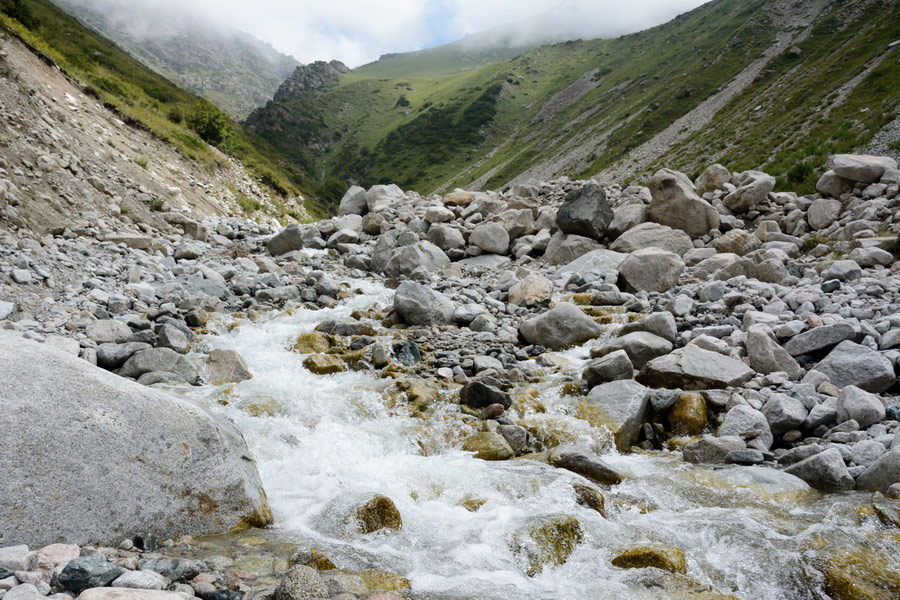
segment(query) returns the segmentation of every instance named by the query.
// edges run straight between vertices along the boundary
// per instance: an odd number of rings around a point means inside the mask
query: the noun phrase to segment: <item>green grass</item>
[[[214,105],[186,91],[138,62],[113,43],[85,27],[47,0],[2,0],[0,7],[0,28],[18,37],[47,60],[54,63],[70,76],[82,82],[86,92],[95,96],[121,115],[125,122],[145,128],[162,140],[171,144],[183,155],[212,169],[218,160],[209,145],[214,145],[224,152],[242,161],[253,176],[277,194],[290,197],[313,187],[312,180],[301,167],[284,160],[268,143],[231,120]],[[14,18],[23,8],[35,18],[25,24]]]
[[[148,167],[148,159],[143,157],[139,158],[134,159],[134,161],[137,165],[146,170]]]

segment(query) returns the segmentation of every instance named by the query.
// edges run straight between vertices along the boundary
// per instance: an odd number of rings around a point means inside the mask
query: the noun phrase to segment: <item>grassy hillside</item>
[[[110,41],[84,26],[47,0],[0,0],[0,25],[6,31],[17,36],[72,77],[82,82],[88,91],[122,114],[124,120],[147,129],[177,148],[182,154],[213,167],[216,160],[210,144],[239,159],[258,180],[281,196],[294,196],[313,185],[308,177],[302,160],[284,161],[266,141],[230,119],[213,104],[188,92],[141,64]]]
[[[900,37],[900,0],[836,0],[828,4],[795,54],[788,49],[807,32],[783,13],[807,8],[812,2],[789,6],[775,0],[716,0],[661,26],[615,39],[568,42],[537,48],[513,58],[480,65],[464,62],[458,52],[444,49],[386,57],[358,69],[313,98],[271,104],[252,115],[247,124],[284,153],[297,153],[298,144],[314,150],[325,195],[335,196],[351,182],[372,183],[392,181],[425,194],[457,186],[500,187],[521,174],[591,176],[630,159],[636,149],[715,94],[761,57],[771,57],[756,79],[689,140],[661,150],[651,163],[628,173],[630,179],[663,164],[694,172],[712,160],[724,160],[732,168],[763,168],[809,192],[824,153],[864,145],[876,131],[895,118],[899,89],[897,56],[888,56],[844,95],[835,93],[885,53],[889,42]],[[778,35],[786,45],[783,52],[771,51]],[[822,107],[829,97],[835,105],[826,113]]]

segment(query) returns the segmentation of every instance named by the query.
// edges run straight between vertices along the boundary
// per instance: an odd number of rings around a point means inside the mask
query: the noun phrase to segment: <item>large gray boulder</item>
[[[368,210],[367,197],[367,193],[365,189],[359,186],[351,186],[340,201],[338,216],[351,215],[362,215],[366,214]]]
[[[525,321],[520,325],[520,333],[528,343],[543,346],[550,349],[561,349],[571,346],[581,344],[602,334],[602,328],[576,306],[572,303],[562,302],[553,309]]]
[[[299,225],[295,224],[289,226],[271,238],[266,242],[268,251],[274,256],[277,256],[303,248],[303,232]]]
[[[391,205],[405,198],[404,192],[395,184],[389,185],[376,185],[371,187],[366,195],[367,207],[369,212],[379,212],[387,208]]]
[[[893,365],[889,359],[880,353],[868,347],[849,341],[844,341],[839,344],[821,361],[814,368],[829,377],[830,382],[840,389],[852,385],[869,392],[882,393],[892,386],[896,380]]]
[[[886,415],[886,408],[883,401],[877,396],[852,385],[842,389],[838,398],[837,409],[837,418],[839,423],[853,419],[858,423],[861,429],[866,429],[873,425],[882,421]]]
[[[771,446],[774,440],[767,418],[764,414],[748,405],[738,405],[733,407],[727,412],[723,421],[717,432],[719,437],[741,436],[752,431],[762,432],[753,440],[755,446],[761,446],[767,450]]]
[[[408,276],[417,268],[422,267],[430,273],[440,272],[446,266],[450,264],[450,260],[442,250],[430,242],[422,241],[401,248],[395,251],[384,267],[384,274],[390,277]]]
[[[485,252],[496,254],[504,254],[508,251],[510,240],[510,236],[504,227],[498,223],[493,222],[489,222],[477,226],[472,232],[469,238],[469,243],[476,246]]]
[[[653,247],[669,251],[682,256],[694,248],[691,238],[683,231],[655,223],[643,223],[630,229],[617,238],[610,246],[611,251],[625,253],[630,253],[643,249]]]
[[[161,539],[224,532],[240,524],[262,526],[271,522],[271,514],[253,461],[242,435],[229,423],[204,411],[193,403],[134,383],[63,352],[0,330],[0,429],[8,434],[0,436],[0,471],[11,484],[0,497],[0,525],[4,544],[25,544],[39,547],[62,539],[82,545],[97,541],[110,546],[137,532],[149,533]]]
[[[151,348],[144,350],[138,351],[127,360],[119,372],[121,376],[137,379],[148,373],[171,373],[176,375],[187,383],[195,384],[199,376],[199,369],[191,360],[169,348]]]
[[[733,436],[715,437],[706,437],[689,443],[683,446],[682,450],[685,461],[696,464],[701,463],[724,463],[727,455],[731,452],[740,451],[746,449],[746,443],[738,436]]]
[[[900,447],[895,444],[892,450],[885,453],[866,469],[857,479],[857,488],[862,490],[879,491],[885,494],[890,486],[894,484],[900,482]]]
[[[854,480],[848,471],[839,450],[835,448],[830,448],[786,468],[785,472],[796,476],[805,481],[812,487],[825,491],[850,489],[854,488]]]
[[[779,436],[791,430],[802,428],[808,416],[808,411],[800,400],[784,394],[773,394],[765,403],[761,411],[766,417],[773,435]]]
[[[635,368],[639,370],[649,361],[672,351],[674,345],[671,341],[647,331],[634,331],[613,339],[597,350],[596,355],[600,357],[619,351],[624,351]]]
[[[582,236],[566,234],[560,231],[553,235],[544,253],[544,259],[548,264],[556,266],[569,264],[590,252],[601,249],[600,244],[593,239]]]
[[[853,338],[856,333],[855,327],[846,321],[832,324],[816,327],[791,338],[784,346],[784,350],[793,356],[797,356],[816,352],[830,348],[846,340]]]
[[[616,447],[621,451],[626,451],[637,442],[649,407],[649,388],[631,380],[619,380],[596,386],[591,391],[588,397],[579,410],[580,414],[594,426],[608,429],[613,435]]]
[[[767,374],[775,372],[786,372],[791,380],[798,380],[803,374],[803,370],[794,358],[785,349],[780,346],[769,328],[761,323],[750,327],[748,331],[746,345],[751,367],[759,373]]]
[[[661,292],[666,291],[677,285],[679,278],[685,267],[685,263],[677,254],[657,248],[652,247],[636,251],[629,255],[619,266],[619,272],[627,287],[631,291],[644,291]]]
[[[675,318],[671,312],[665,311],[651,313],[651,314],[639,320],[623,325],[619,331],[619,335],[622,336],[635,332],[643,331],[651,333],[673,343],[675,342],[678,334]]]
[[[465,240],[462,234],[457,228],[444,224],[432,225],[427,234],[428,241],[434,244],[445,252],[454,249],[461,249],[465,247]]]
[[[883,156],[840,154],[829,157],[828,166],[837,176],[854,181],[864,183],[871,183],[878,182],[887,169],[897,169],[897,161],[889,157]]]
[[[640,382],[652,387],[689,390],[715,389],[738,386],[750,380],[755,372],[741,361],[700,347],[692,344],[676,350],[670,354],[653,359],[644,366],[637,378]]]
[[[750,181],[725,196],[723,203],[728,209],[738,214],[747,212],[756,209],[759,204],[766,200],[768,194],[772,192],[775,186],[776,182],[775,178],[764,173],[752,171],[748,173]]]
[[[580,189],[571,191],[567,196],[558,211],[556,221],[557,225],[562,232],[590,238],[601,242],[606,234],[607,229],[614,216],[613,212],[607,201],[605,190],[596,182],[590,181]]]
[[[835,198],[839,198],[853,191],[855,185],[854,181],[839,176],[832,170],[828,170],[820,177],[816,184],[816,190],[827,197]]]
[[[632,378],[634,370],[633,364],[624,350],[617,350],[597,359],[591,361],[582,372],[582,379],[590,388],[607,382]]]
[[[705,169],[703,173],[697,178],[694,183],[697,193],[701,195],[719,190],[725,189],[725,184],[729,182],[731,178],[731,173],[727,168],[720,164],[713,164]]]
[[[558,268],[555,273],[555,277],[561,277],[570,273],[577,273],[583,275],[591,272],[603,275],[611,271],[617,271],[620,264],[628,256],[626,254],[604,249],[598,249],[589,252]]]
[[[663,168],[652,177],[649,186],[653,198],[648,211],[649,218],[653,221],[683,231],[694,238],[700,237],[719,227],[720,223],[719,214],[713,206],[698,196],[691,181],[682,173]]]
[[[440,325],[450,323],[453,318],[455,306],[445,295],[426,286],[412,282],[404,282],[396,289],[393,305],[395,312],[403,318],[405,322],[411,325]]]
[[[837,220],[840,215],[842,209],[842,205],[840,201],[830,198],[820,198],[812,202],[807,212],[807,222],[812,229],[817,231],[828,227]]]

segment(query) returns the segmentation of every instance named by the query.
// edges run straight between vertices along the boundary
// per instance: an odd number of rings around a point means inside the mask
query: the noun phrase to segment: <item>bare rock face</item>
[[[683,173],[663,168],[652,177],[649,186],[653,200],[649,209],[649,216],[652,221],[683,231],[694,238],[702,236],[719,227],[720,221],[718,213],[712,205],[698,196],[691,181]]]
[[[0,436],[0,472],[19,485],[9,487],[0,500],[0,528],[4,533],[4,544],[45,545],[63,538],[78,545],[93,542],[114,544],[138,530],[163,538],[224,532],[242,523],[263,526],[271,522],[271,513],[254,463],[242,436],[231,424],[213,416],[192,403],[140,385],[97,368],[65,352],[21,338],[9,332],[0,332],[0,397],[2,430],[18,434]]]
[[[276,102],[288,99],[308,96],[328,86],[338,82],[342,75],[350,72],[349,68],[339,61],[335,60],[330,62],[316,61],[307,65],[299,65],[294,72],[279,88],[276,92],[274,98]]]

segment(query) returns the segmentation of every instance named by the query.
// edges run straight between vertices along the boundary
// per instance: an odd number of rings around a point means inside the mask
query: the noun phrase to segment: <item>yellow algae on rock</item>
[[[339,359],[333,356],[324,354],[312,354],[303,361],[303,366],[313,373],[319,375],[323,375],[332,374],[344,371],[343,365]]]
[[[707,424],[707,406],[705,400],[701,394],[692,393],[682,395],[676,404],[669,411],[668,417],[672,432],[677,435],[698,435],[702,433]]]
[[[653,567],[670,572],[684,574],[686,570],[686,562],[683,550],[673,546],[659,544],[635,545],[622,550],[611,562],[614,566],[627,569]]]
[[[377,495],[364,505],[357,509],[356,517],[358,525],[363,533],[371,533],[385,528],[399,530],[402,528],[402,519],[398,509],[391,499],[382,495]]]

